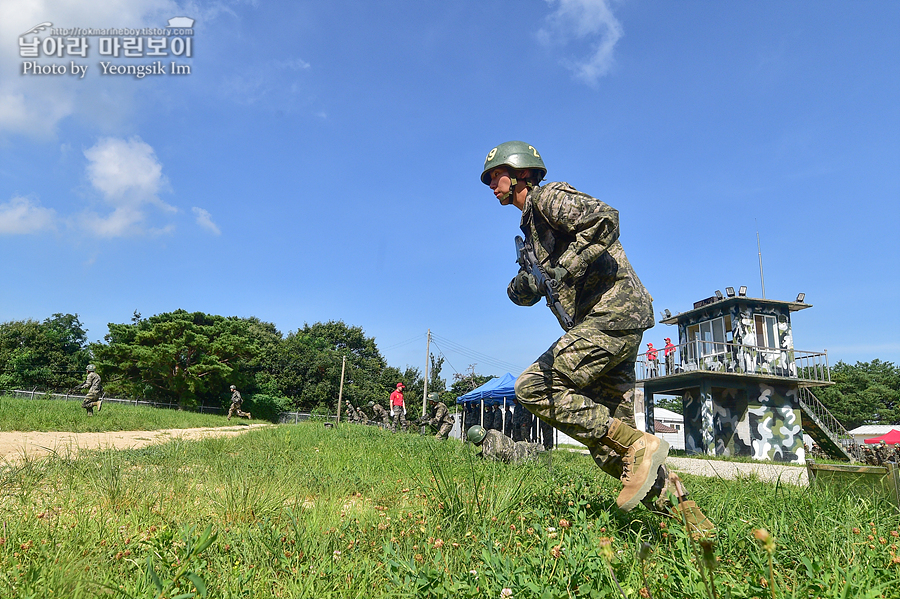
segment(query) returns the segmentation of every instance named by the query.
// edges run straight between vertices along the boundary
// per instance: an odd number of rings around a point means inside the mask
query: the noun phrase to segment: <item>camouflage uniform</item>
[[[376,403],[372,406],[373,414],[373,420],[380,420],[382,424],[385,428],[390,427],[391,423],[389,414],[380,404]]]
[[[514,406],[512,424],[512,437],[514,441],[523,441],[527,439],[530,433],[530,425],[532,416],[520,403],[515,402]]]
[[[619,241],[618,212],[599,200],[576,190],[566,183],[550,183],[529,189],[522,216],[521,229],[533,245],[537,258],[546,268],[563,267],[568,273],[558,287],[559,299],[576,324],[516,380],[516,395],[522,404],[541,419],[586,445],[595,461],[608,473],[614,476],[621,472],[621,462],[600,439],[607,433],[610,417],[617,418],[630,427],[635,428],[633,410],[634,364],[639,351],[643,331],[653,326],[652,299],[633,270]],[[514,279],[508,287],[508,295],[514,303],[526,306],[535,305],[543,297],[516,287]]]
[[[229,420],[235,412],[240,417],[246,417],[250,420],[250,413],[241,411],[242,401],[241,395],[236,388],[232,388],[231,406],[230,406],[227,417]]]
[[[445,404],[441,402],[437,402],[432,413],[431,418],[426,418],[420,419],[419,423],[436,428],[435,438],[439,440],[443,440],[447,439],[455,421],[454,416],[449,413],[449,410]]]
[[[875,458],[877,465],[883,465],[887,458],[887,450],[885,442],[882,440],[879,444],[875,446],[874,451]]]
[[[540,453],[544,452],[544,448],[539,444],[524,442],[515,442],[510,438],[495,430],[487,430],[486,435],[480,444],[481,450],[478,455],[486,459],[516,464],[526,460],[536,458]]]
[[[864,462],[868,465],[877,465],[878,463],[875,455],[870,448],[866,446],[862,448]]]
[[[82,403],[82,407],[87,410],[89,416],[93,416],[93,410],[96,406],[99,412],[101,404],[100,400],[101,386],[101,377],[94,371],[89,371],[87,375],[86,380],[79,388],[82,389],[87,388],[86,396]]]

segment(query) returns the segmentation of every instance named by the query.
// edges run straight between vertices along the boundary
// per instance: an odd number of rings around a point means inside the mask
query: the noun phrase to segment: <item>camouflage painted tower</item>
[[[810,435],[827,452],[849,458],[844,448],[850,441],[841,438],[843,429],[817,401],[809,388],[831,385],[826,353],[794,350],[790,314],[811,307],[800,294],[795,301],[779,301],[746,297],[745,286],[736,294],[729,286],[726,296],[717,291],[715,296],[696,302],[691,310],[673,316],[667,311],[660,323],[678,326],[678,345],[669,342],[663,347],[649,348],[637,361],[637,379],[643,386],[647,430],[654,430],[653,394],[681,395],[683,403],[686,452],[728,456],[747,456],[757,459],[805,464],[804,432]]]

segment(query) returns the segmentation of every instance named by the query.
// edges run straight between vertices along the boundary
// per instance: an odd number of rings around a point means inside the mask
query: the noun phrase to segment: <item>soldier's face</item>
[[[502,205],[509,205],[513,199],[510,193],[512,186],[510,174],[506,168],[502,167],[498,167],[489,172],[491,177],[490,184],[492,191]]]

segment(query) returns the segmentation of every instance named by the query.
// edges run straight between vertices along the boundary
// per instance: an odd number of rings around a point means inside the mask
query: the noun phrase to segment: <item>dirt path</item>
[[[50,432],[0,432],[0,462],[19,462],[26,457],[31,458],[40,457],[52,452],[65,456],[76,454],[81,449],[129,449],[138,448],[175,439],[195,440],[215,436],[235,436],[254,428],[268,426],[268,424],[252,424],[238,426],[180,429],[167,429],[151,431],[118,431],[95,433]]]

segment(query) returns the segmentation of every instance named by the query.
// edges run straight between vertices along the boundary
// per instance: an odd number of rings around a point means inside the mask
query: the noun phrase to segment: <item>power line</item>
[[[437,348],[440,354],[445,360],[450,367],[450,368],[455,374],[459,374],[459,373],[452,364],[449,359],[434,339],[434,335],[432,335],[432,341]]]
[[[437,335],[432,331],[432,340],[437,339],[447,346],[451,350],[470,358],[478,362],[483,362],[495,367],[512,372],[520,373],[524,370],[521,366],[498,359],[461,345],[447,338]]]
[[[403,341],[388,347],[380,348],[381,352],[397,348],[421,340],[422,334],[416,336],[405,341]]]

